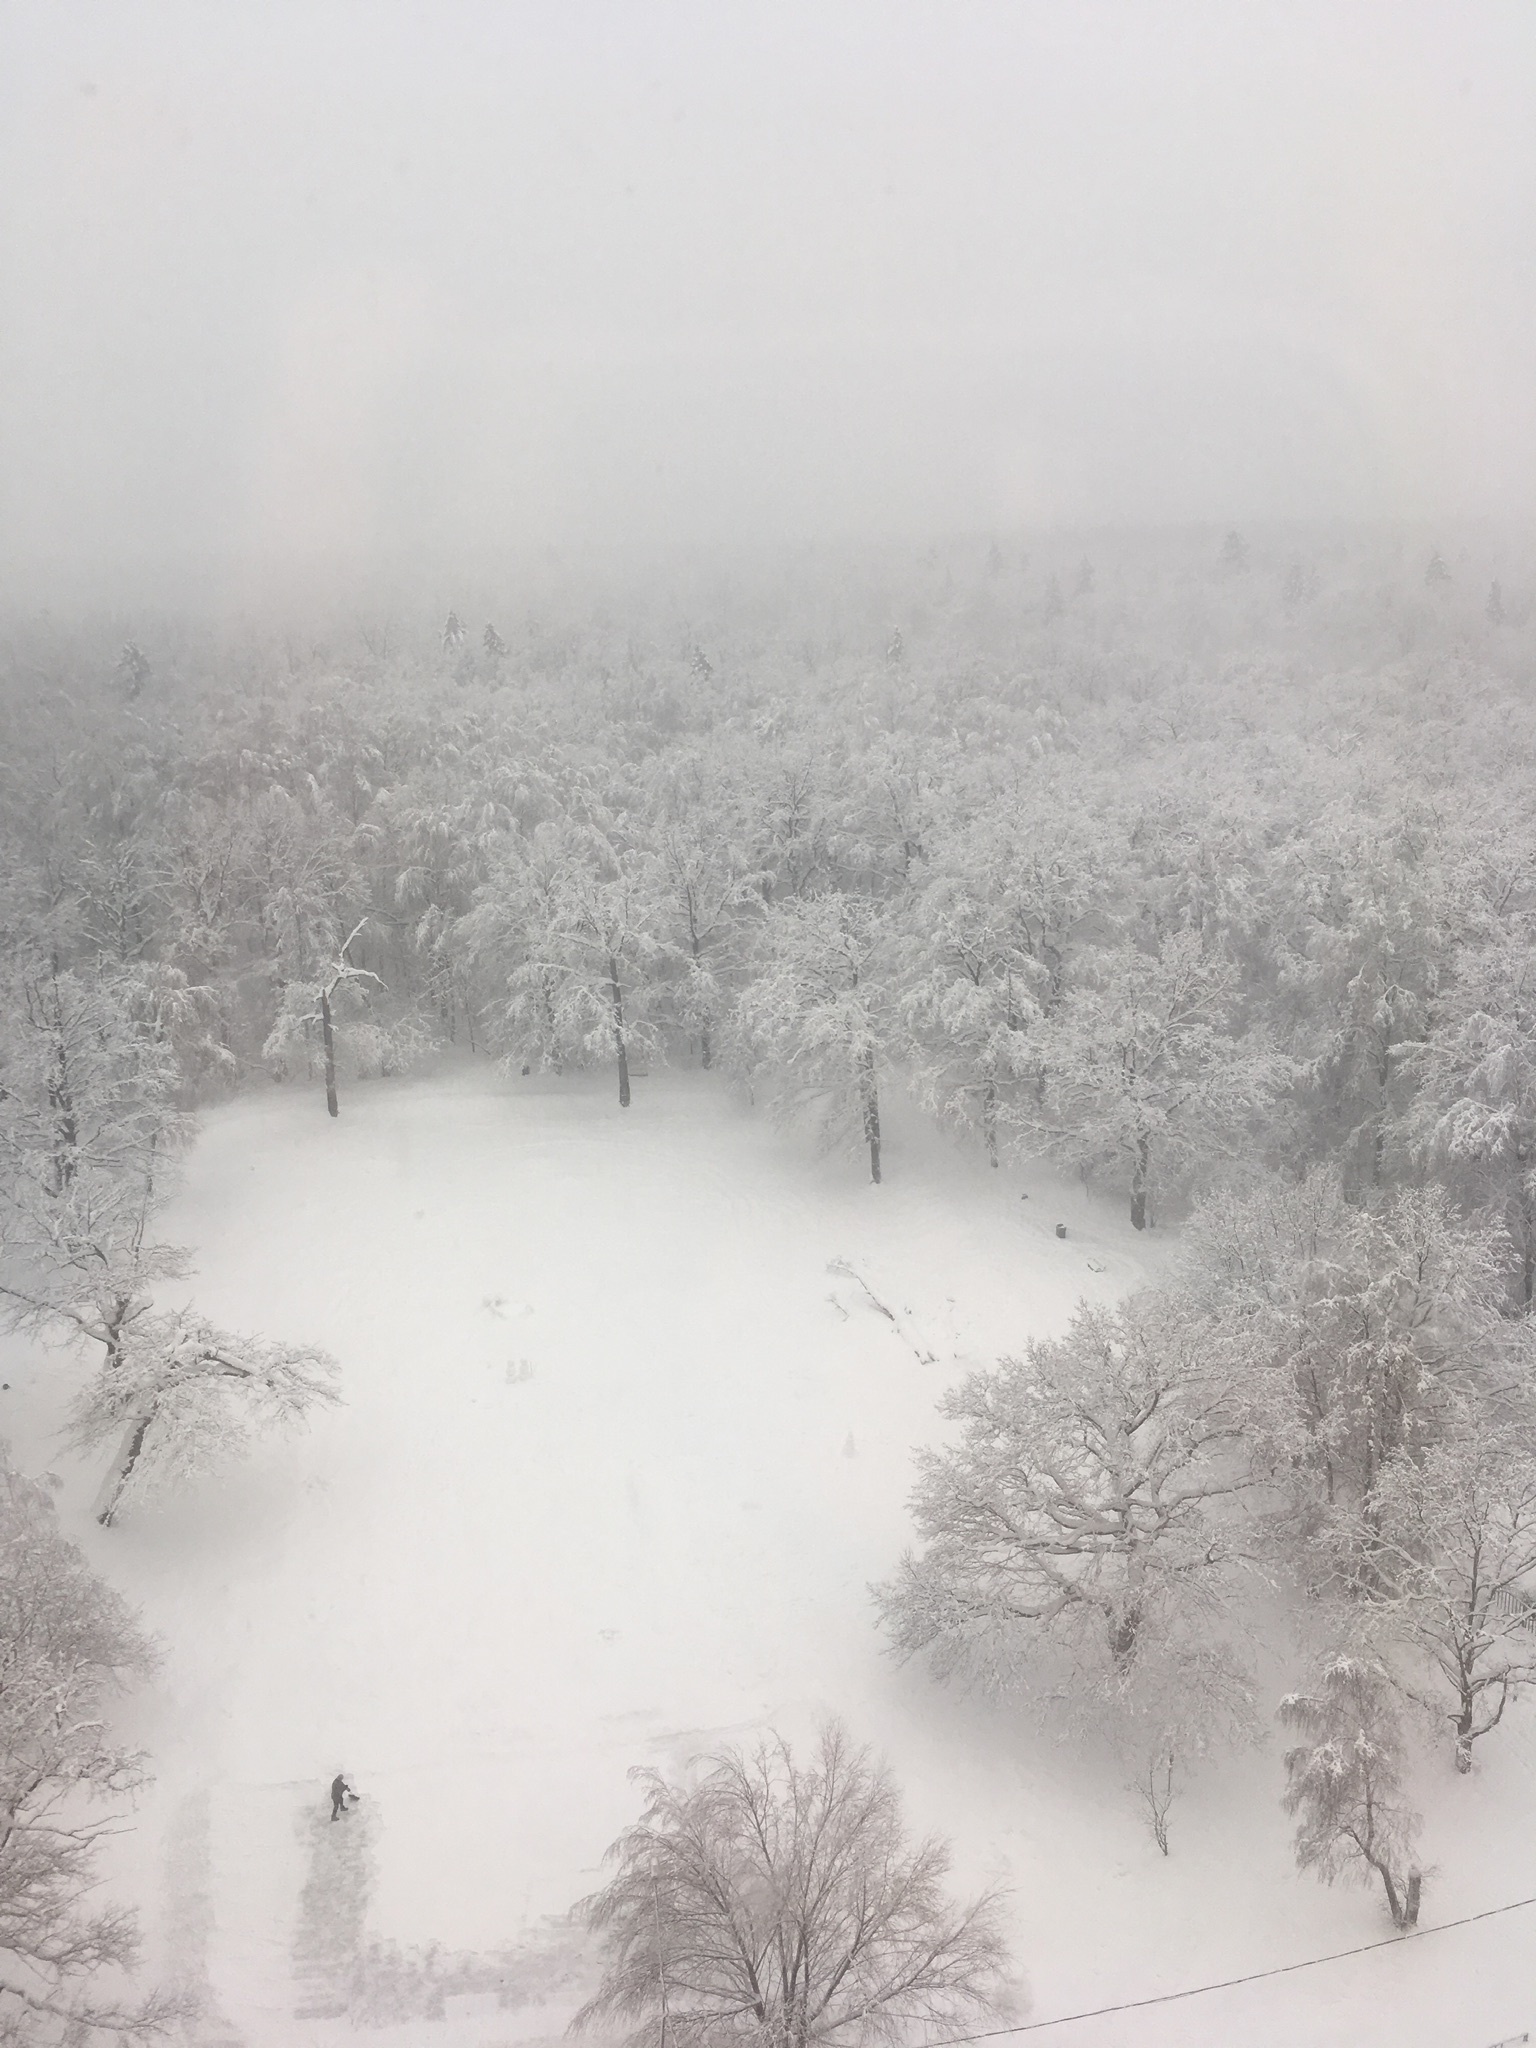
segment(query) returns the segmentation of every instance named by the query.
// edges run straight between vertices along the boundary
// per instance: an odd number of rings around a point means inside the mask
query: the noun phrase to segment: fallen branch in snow
[[[922,1365],[938,1363],[936,1354],[922,1345],[904,1325],[900,1317],[875,1292],[863,1275],[847,1260],[840,1257],[829,1261],[826,1271],[835,1275],[852,1279],[861,1289],[873,1308],[885,1318]]]

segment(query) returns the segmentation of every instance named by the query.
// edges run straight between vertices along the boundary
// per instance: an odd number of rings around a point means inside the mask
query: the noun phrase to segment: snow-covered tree
[[[1134,1662],[1091,1695],[1061,1703],[1067,1728],[1081,1724],[1108,1740],[1131,1773],[1128,1786],[1162,1854],[1170,1854],[1170,1814],[1195,1768],[1216,1753],[1258,1740],[1260,1727],[1251,1672],[1230,1644],[1198,1632],[1142,1642]]]
[[[138,1010],[139,981],[121,974],[86,976],[24,961],[10,984],[0,1063],[0,1318],[14,1328],[41,1329],[60,1320],[112,1349],[124,1320],[149,1286],[182,1270],[181,1255],[154,1239],[152,1217],[168,1189],[188,1123],[177,1101],[178,1072],[172,1047]]]
[[[7,1043],[0,1122],[0,1319],[11,1328],[63,1336],[72,1345],[100,1349],[100,1365],[73,1418],[75,1438],[85,1446],[112,1429],[124,1429],[123,1484],[150,1449],[147,1469],[169,1473],[203,1458],[221,1437],[227,1448],[240,1442],[242,1407],[256,1420],[280,1420],[328,1394],[332,1364],[318,1351],[222,1337],[185,1313],[167,1314],[152,1307],[157,1286],[186,1272],[186,1255],[156,1236],[155,1221],[169,1193],[176,1144],[186,1128],[173,1096],[177,1072],[169,1045],[122,1001],[118,982],[89,983],[51,970],[22,980],[22,1005]],[[104,1505],[107,1520],[122,1489],[121,1483]]]
[[[0,1153],[4,1160],[3,1180],[11,1210],[64,1196],[79,1180],[144,1175],[185,1135],[185,1119],[177,1100],[178,1074],[173,1050],[146,1010],[141,978],[119,970],[73,972],[41,959],[17,959],[3,987],[4,1031],[0,1054]]]
[[[646,1801],[642,1816],[609,1850],[616,1873],[583,1907],[604,1948],[601,1988],[576,2017],[578,2029],[618,2023],[627,2048],[695,2048],[746,2037],[788,2048],[860,2048],[862,2043],[920,2042],[970,2020],[1007,2012],[1013,2003],[996,1894],[956,1907],[945,1897],[948,1847],[936,1838],[910,1844],[890,1772],[831,1723],[807,1764],[776,1734],[748,1754],[733,1749],[708,1758],[692,1783],[674,1784],[652,1770],[637,1773]]]
[[[657,858],[601,812],[592,821],[571,817],[547,822],[500,845],[476,905],[460,926],[460,943],[481,967],[499,975],[505,994],[493,1005],[492,1018],[509,1062],[558,1068],[569,1061],[614,1060],[620,1106],[629,1107],[631,1062],[638,1053],[660,1055],[660,1037],[653,1014],[658,996],[658,970],[669,955],[659,931],[665,919]]]
[[[97,1521],[109,1525],[126,1497],[162,1487],[247,1453],[252,1429],[293,1426],[317,1406],[337,1401],[335,1361],[321,1349],[226,1332],[204,1321],[192,1310],[156,1311],[143,1304],[128,1316],[117,1334],[115,1347],[72,1404],[66,1437],[72,1448],[87,1452],[117,1439],[119,1448],[97,1504]]]
[[[1283,997],[1294,1005],[1293,1041],[1315,1106],[1320,1142],[1344,1161],[1351,1186],[1377,1187],[1392,1159],[1398,1119],[1405,1107],[1403,1066],[1425,1031],[1432,997],[1446,970],[1458,927],[1469,919],[1464,875],[1448,849],[1444,827],[1429,806],[1394,802],[1390,819],[1372,815],[1367,794],[1331,807],[1288,847],[1283,863],[1284,883],[1275,905]]]
[[[1457,1770],[1471,1770],[1473,1743],[1497,1728],[1510,1701],[1536,1683],[1536,1461],[1524,1431],[1473,1426],[1432,1445],[1418,1460],[1399,1453],[1386,1464],[1372,1495],[1368,1525],[1358,1539],[1375,1562],[1380,1622],[1391,1631],[1406,1661],[1398,1674],[1404,1690],[1430,1708],[1453,1731]]]
[[[348,954],[367,922],[361,919],[331,956],[315,960],[309,977],[286,981],[278,1016],[263,1048],[263,1057],[279,1076],[313,1069],[317,1049],[329,1116],[340,1114],[337,1088],[338,1036],[343,1036],[356,1071],[390,1073],[405,1070],[431,1046],[430,1035],[413,1015],[382,1021],[369,1007],[375,991],[384,991],[380,976],[355,964]]]
[[[752,867],[773,876],[772,893],[780,899],[827,888],[838,866],[834,844],[837,835],[832,790],[841,764],[806,746],[780,746],[756,761],[747,806],[748,843]]]
[[[739,764],[705,748],[650,764],[646,790],[647,840],[656,857],[664,935],[674,971],[669,1000],[675,1021],[698,1043],[702,1067],[712,1066],[733,996],[741,975],[744,944],[771,881],[768,871],[754,864],[743,813]]]
[[[1019,1107],[1020,1128],[1055,1154],[1087,1167],[1117,1165],[1129,1184],[1131,1221],[1138,1230],[1147,1225],[1150,1203],[1159,1185],[1183,1178],[1194,1164],[1229,1155],[1260,1130],[1291,1066],[1255,1032],[1238,1028],[1242,991],[1235,961],[1206,947],[1199,932],[1182,929],[1146,948],[1130,941],[1094,949],[1080,963],[1077,975],[1042,1036],[1041,1059],[1046,1079],[1042,1100]]]
[[[1324,1882],[1380,1880],[1395,1927],[1406,1930],[1417,1925],[1423,1880],[1413,1849],[1421,1821],[1403,1795],[1403,1741],[1389,1674],[1367,1659],[1337,1653],[1325,1661],[1313,1692],[1286,1696],[1280,1707],[1281,1720],[1303,1738],[1285,1754],[1285,1812],[1299,1818],[1294,1847],[1299,1869],[1315,1872]]]
[[[831,893],[784,898],[768,907],[761,924],[753,977],[739,999],[733,1021],[734,1057],[739,1067],[774,1090],[775,1106],[783,1113],[809,1112],[819,1121],[825,1139],[835,1143],[857,1134],[868,1150],[872,1182],[881,1181],[880,1063],[892,1029],[890,993],[887,978],[889,927],[882,905],[867,898]]]
[[[1203,1305],[1206,1349],[1241,1383],[1248,1424],[1268,1468],[1294,1496],[1297,1535],[1309,1539],[1322,1521],[1357,1530],[1388,1461],[1401,1452],[1417,1459],[1467,1412],[1515,1415],[1532,1381],[1536,1331],[1505,1316],[1500,1232],[1458,1216],[1444,1189],[1408,1188],[1368,1210],[1345,1202],[1337,1173],[1318,1172],[1301,1180],[1215,1196],[1196,1217],[1189,1236],[1187,1285]]]
[[[244,894],[256,921],[255,937],[272,995],[268,1016],[274,1023],[287,1009],[286,990],[291,983],[301,992],[293,999],[303,1008],[313,1000],[309,994],[338,954],[345,935],[353,930],[368,911],[368,887],[357,829],[308,772],[299,797],[280,785],[267,788],[251,805],[242,853]]]
[[[1528,1309],[1536,1297],[1536,949],[1511,932],[1497,945],[1466,949],[1458,960],[1453,988],[1446,995],[1424,1043],[1415,1050],[1410,1067],[1418,1090],[1412,1115],[1421,1152],[1437,1164],[1476,1168],[1484,1184],[1476,1192],[1492,1195],[1502,1209],[1517,1262],[1519,1300]]]
[[[121,649],[114,670],[114,680],[129,701],[137,700],[154,671],[148,659],[136,643],[129,641]]]
[[[146,2041],[164,2033],[183,2015],[179,2002],[162,1994],[126,2003],[115,1988],[138,1961],[139,1937],[132,1912],[94,1903],[101,1839],[117,1831],[128,1803],[147,1778],[144,1757],[114,1741],[106,1718],[110,1696],[153,1671],[154,1651],[120,1596],[92,1572],[79,1549],[61,1535],[47,1490],[16,1471],[0,1445],[0,2040],[30,2048]]]
[[[900,1655],[927,1652],[936,1670],[1008,1689],[1038,1685],[1064,1668],[1068,1693],[1128,1678],[1142,1658],[1179,1659],[1215,1639],[1245,1554],[1246,1532],[1228,1508],[1250,1484],[1232,1383],[1205,1361],[1199,1333],[1169,1296],[1148,1291],[1113,1311],[1081,1304],[1065,1338],[1031,1341],[1025,1355],[964,1379],[941,1403],[941,1413],[962,1426],[958,1443],[946,1450],[921,1452],[913,1509],[924,1549],[904,1557],[895,1578],[875,1591],[884,1622]]]
[[[949,1120],[980,1129],[991,1164],[998,1164],[1000,1130],[1013,1093],[1041,1073],[1041,1020],[1059,998],[1068,945],[1103,888],[1102,841],[1053,782],[1002,798],[959,822],[942,822],[929,831],[912,898],[899,922],[897,944],[905,1058],[921,1098]]]

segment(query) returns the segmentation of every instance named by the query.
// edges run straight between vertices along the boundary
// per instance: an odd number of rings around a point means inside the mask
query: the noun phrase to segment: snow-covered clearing
[[[1390,1931],[1374,1894],[1329,1891],[1292,1873],[1274,1752],[1213,1768],[1174,1810],[1172,1858],[1160,1857],[1110,1766],[1042,1739],[1008,1711],[954,1696],[884,1655],[865,1591],[905,1542],[910,1447],[936,1434],[934,1400],[957,1369],[1063,1327],[1079,1294],[1110,1298],[1135,1283],[1158,1248],[1134,1238],[1119,1209],[1036,1171],[994,1173],[898,1118],[881,1187],[740,1109],[707,1076],[654,1075],[621,1114],[607,1079],[508,1081],[463,1064],[424,1080],[352,1088],[333,1124],[313,1091],[258,1092],[208,1115],[167,1233],[197,1247],[196,1301],[223,1323],[326,1345],[342,1362],[347,1405],[203,1489],[101,1533],[85,1516],[99,1473],[67,1467],[66,1521],[166,1643],[164,1679],[131,1710],[159,1774],[118,1872],[142,1905],[153,1962],[211,1990],[204,2040],[263,2048],[355,2038],[345,2019],[326,2016],[325,1982],[363,1938],[491,1952],[596,1887],[602,1851],[637,1807],[625,1774],[774,1726],[802,1736],[829,1710],[891,1757],[915,1822],[954,1838],[958,1884],[1007,1880],[1035,2021],[1348,1948]],[[1437,1935],[1437,1923],[1536,1892],[1536,1747],[1526,1712],[1483,1746],[1470,1782],[1444,1768],[1425,1788],[1431,1879],[1423,1935],[1354,1959],[1169,2006],[1023,2036],[1085,2048],[1200,2042],[1480,2047],[1536,2023],[1536,1910]],[[381,2028],[380,2042],[494,2044],[558,2033],[574,1997],[499,2012],[485,1994],[453,2000],[448,2020]],[[41,1464],[73,1367],[15,1345],[1,1414],[23,1460]],[[323,1788],[342,1767],[365,1795],[356,1815],[330,1829]],[[899,1315],[886,1320],[834,1261],[846,1260]]]

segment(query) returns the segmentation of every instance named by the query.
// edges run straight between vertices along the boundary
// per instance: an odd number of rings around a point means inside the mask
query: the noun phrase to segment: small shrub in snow
[[[415,1017],[406,1015],[385,1023],[373,1016],[356,1020],[338,1029],[338,1047],[346,1064],[359,1079],[403,1075],[434,1051],[436,1043],[430,1031]]]
[[[824,1729],[814,1760],[800,1765],[782,1737],[772,1736],[749,1755],[732,1749],[711,1758],[693,1783],[679,1786],[650,1771],[636,1773],[647,1797],[643,1815],[610,1850],[616,1874],[582,1909],[607,1951],[600,1990],[575,2017],[578,2028],[618,2020],[629,2048],[688,2048],[737,2034],[807,2048],[812,2044],[910,2040],[1010,2006],[996,1895],[955,1908],[943,1894],[949,1850],[934,1838],[909,1846],[902,1826],[899,1797],[889,1773],[834,1724]]]

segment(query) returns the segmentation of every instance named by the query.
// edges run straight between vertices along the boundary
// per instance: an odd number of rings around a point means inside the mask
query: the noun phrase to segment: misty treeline
[[[663,1057],[727,1069],[762,1097],[864,1147],[879,1176],[881,1092],[896,1083],[999,1157],[1045,1152],[1122,1193],[1138,1226],[1167,1213],[1225,1164],[1336,1161],[1352,1197],[1430,1173],[1466,1204],[1502,1204],[1517,1298],[1536,1285],[1536,1214],[1526,1182],[1530,826],[1519,693],[1531,640],[1513,583],[1490,618],[1484,570],[1434,554],[1261,557],[1235,536],[1163,562],[1034,567],[994,545],[911,564],[887,586],[832,579],[668,615],[467,622],[467,605],[418,640],[370,621],[319,646],[173,629],[13,624],[6,647],[4,782],[9,1035],[40,1047],[66,984],[165,1052],[187,1102],[255,1075],[325,1078],[333,1110],[346,1076],[398,1071],[443,1039],[499,1054],[514,1070],[608,1065],[626,1103],[634,1069]]]
[[[120,1442],[102,1513],[158,1462],[168,1472],[333,1394],[323,1353],[222,1332],[156,1305],[185,1262],[154,1230],[195,1105],[236,1086],[308,1081],[335,1115],[352,1077],[395,1072],[449,1041],[527,1071],[606,1067],[629,1114],[633,1082],[660,1059],[712,1069],[882,1167],[882,1101],[899,1088],[995,1162],[1044,1153],[1118,1195],[1136,1226],[1192,1217],[1180,1276],[953,1390],[954,1448],[926,1462],[915,1503],[922,1547],[881,1594],[896,1643],[957,1675],[1110,1708],[1158,1841],[1187,1762],[1255,1725],[1253,1638],[1276,1600],[1307,1616],[1316,1677],[1289,1698],[1288,1790],[1307,1867],[1381,1880],[1396,1918],[1417,1910],[1402,1714],[1437,1717],[1463,1769],[1531,1675],[1531,1304],[1536,1285],[1536,912],[1529,598],[1498,562],[1403,544],[1272,549],[1228,539],[1041,563],[993,543],[859,571],[806,561],[774,587],[700,586],[688,602],[476,607],[456,593],[429,627],[365,616],[320,638],[147,620],[12,620],[3,639],[3,1277],[11,1321],[76,1337],[99,1361],[72,1421],[77,1443]]]

